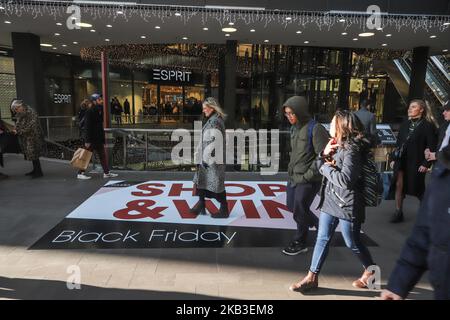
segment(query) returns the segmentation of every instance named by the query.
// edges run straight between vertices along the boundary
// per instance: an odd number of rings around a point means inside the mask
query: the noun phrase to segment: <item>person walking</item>
[[[365,289],[372,274],[368,269],[375,264],[367,247],[362,243],[360,234],[361,226],[365,219],[365,202],[363,192],[364,188],[363,184],[362,169],[370,147],[370,142],[364,137],[362,124],[356,116],[348,111],[337,111],[330,125],[330,133],[333,138],[328,143],[319,160],[320,172],[323,176],[322,186],[320,192],[320,201],[318,207],[321,211],[319,219],[319,227],[311,263],[307,276],[290,286],[290,290],[304,292],[318,287],[319,274],[326,259],[330,243],[339,222],[345,243],[359,259],[364,269],[363,275],[358,279],[354,281],[352,286]]]
[[[376,125],[376,116],[370,110],[370,105],[371,105],[369,100],[363,100],[360,105],[360,108],[355,114],[359,119],[364,127],[364,131],[367,139],[371,142],[372,146],[376,146],[379,142],[377,134]]]
[[[287,199],[287,206],[292,212],[297,225],[297,229],[295,237],[287,247],[281,251],[287,255],[296,255],[302,253],[307,252],[306,244],[308,232],[310,226],[317,226],[317,217],[311,212],[310,207],[320,187],[321,176],[315,163],[316,158],[324,149],[328,142],[329,136],[325,128],[320,124],[314,121],[308,112],[309,106],[305,97],[297,96],[293,96],[284,103],[282,110],[291,125],[290,134],[291,153],[288,168]]]
[[[448,101],[444,104],[443,109],[443,113],[442,113],[445,122],[439,127],[438,141],[437,145],[440,146],[442,145],[442,142],[450,137],[450,101]],[[425,157],[427,161],[433,161],[437,160],[436,156],[436,152],[431,152],[429,148],[425,149]],[[438,151],[442,151],[440,150],[438,149]]]
[[[7,139],[6,134],[7,136],[6,128],[3,123],[3,120],[1,120],[1,113],[0,116],[0,166],[3,167],[4,167],[3,155],[3,151],[7,144]],[[3,180],[8,178],[8,176],[7,175],[0,172],[0,180]]]
[[[437,161],[418,213],[415,225],[403,248],[400,256],[390,276],[386,289],[382,291],[381,296],[382,300],[401,300],[406,298],[425,272],[429,270],[429,279],[434,291],[434,297],[438,300],[450,300],[450,262],[449,258],[450,252],[450,216],[449,212],[450,204],[449,190],[450,182],[450,134],[438,147]]]
[[[425,150],[428,149],[432,152],[435,152],[437,143],[437,135],[436,131],[437,125],[428,106],[425,101],[419,99],[411,100],[408,110],[408,119],[401,124],[397,141],[397,147],[392,155],[392,159],[391,166],[394,170],[395,192],[395,198],[396,210],[390,221],[392,223],[398,223],[404,221],[403,206],[403,202],[405,195],[411,195],[416,197],[422,199],[425,188],[425,175],[433,163],[425,159]]]
[[[131,124],[132,123],[131,116],[130,104],[128,100],[129,99],[125,99],[124,104],[124,110],[125,118],[127,122],[127,123]]]
[[[85,120],[85,148],[91,152],[95,151],[98,155],[104,172],[103,177],[106,178],[110,178],[117,177],[117,174],[110,172],[107,160],[105,148],[105,134],[103,126],[103,99],[101,94],[93,94],[91,97],[91,103],[90,108],[86,111]],[[78,173],[77,178],[81,180],[87,180],[92,178],[86,175],[84,171],[80,170]]]
[[[17,120],[15,127],[12,131],[12,133],[18,135],[20,145],[25,158],[25,160],[32,161],[33,166],[33,170],[25,175],[33,177],[33,179],[43,177],[40,160],[39,159],[42,154],[44,147],[44,136],[36,111],[21,100],[13,100],[10,110],[15,113]]]
[[[81,140],[84,140],[85,138],[85,129],[86,131],[85,124],[85,118],[87,110],[91,108],[92,106],[92,102],[88,99],[84,99],[81,104],[80,107],[80,109],[78,113],[78,117],[79,135]]]
[[[193,215],[206,214],[205,205],[205,198],[213,198],[219,201],[220,205],[219,212],[211,215],[214,218],[229,218],[229,213],[224,182],[225,180],[225,125],[224,121],[226,116],[216,99],[209,97],[203,103],[204,124],[202,128],[202,138],[197,148],[194,158],[197,164],[197,169],[193,180],[195,187],[195,195],[199,197],[199,201],[190,211]],[[211,156],[211,144],[214,144],[214,150],[215,156]],[[218,143],[219,139],[223,143]],[[219,138],[217,133],[221,135]]]

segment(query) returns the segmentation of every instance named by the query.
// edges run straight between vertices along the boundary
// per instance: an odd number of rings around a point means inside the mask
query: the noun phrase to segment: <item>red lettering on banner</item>
[[[173,200],[173,202],[182,219],[194,219],[198,216],[194,214],[192,214],[189,212],[191,208],[189,206],[186,200]]]
[[[217,214],[219,210],[211,200],[206,200],[205,203],[206,208],[211,215]],[[230,213],[233,209],[235,205],[236,201],[237,200],[227,200],[228,205],[228,209]]]
[[[181,218],[184,219],[193,219],[197,217],[197,215],[194,215],[189,212],[191,208],[189,206],[186,200],[173,200],[173,202],[179,213]],[[219,209],[215,206],[213,202],[209,200],[206,200],[205,203],[206,209],[212,214],[216,214]],[[232,211],[236,203],[236,200],[227,200],[230,213]]]
[[[286,185],[276,184],[258,184],[259,187],[264,195],[265,196],[276,196],[276,192],[282,193],[286,192]]]
[[[242,184],[226,183],[225,182],[225,187],[238,187],[242,189],[243,189],[243,191],[239,193],[232,193],[227,191],[227,196],[235,196],[233,197],[242,196],[247,196],[255,193],[255,189],[253,187],[246,185]]]
[[[253,200],[241,200],[241,201],[244,211],[246,218],[252,219],[256,219],[260,218],[260,216],[254,203]]]
[[[287,211],[289,211],[289,210],[287,206],[276,201],[270,200],[263,200],[261,201],[268,214],[270,218],[277,219],[282,219],[285,217],[280,213],[280,209]]]
[[[168,195],[169,197],[180,196],[182,191],[191,191],[192,196],[194,196],[194,188],[183,188],[183,184],[179,183],[176,183],[172,184],[170,191]]]
[[[145,197],[150,196],[154,196],[161,195],[164,191],[160,189],[153,187],[165,187],[165,184],[157,183],[148,183],[150,184],[146,184],[138,185],[136,188],[140,190],[147,191],[148,191],[148,193],[140,192],[131,192],[132,195],[136,196]]]
[[[160,213],[168,207],[156,207],[152,209],[150,207],[156,204],[156,202],[152,200],[136,200],[127,203],[127,208],[122,209],[118,210],[113,214],[115,218],[127,220],[136,219],[140,219],[149,217],[153,219],[157,219],[164,216]],[[134,211],[141,213],[139,214],[129,214]]]

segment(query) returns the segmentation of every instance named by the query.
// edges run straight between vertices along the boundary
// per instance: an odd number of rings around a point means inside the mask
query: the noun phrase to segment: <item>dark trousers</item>
[[[293,213],[294,220],[297,224],[297,232],[294,240],[304,244],[306,243],[309,227],[318,225],[318,218],[311,212],[310,207],[314,199],[320,188],[320,181],[315,183],[298,184],[294,186],[287,185],[287,206]]]
[[[33,166],[33,171],[31,172],[38,173],[42,173],[42,171],[40,161],[38,158],[37,160],[33,160],[32,162]]]
[[[225,202],[226,202],[226,191],[220,192],[222,193],[215,193],[205,189],[196,189],[196,195],[199,196],[201,202],[205,200],[205,198],[215,199],[221,203],[221,204]]]
[[[97,154],[100,160],[101,165],[105,174],[107,174],[109,173],[109,169],[108,162],[106,155],[105,146],[101,144],[99,145],[95,145],[91,144],[89,148],[86,149]],[[80,170],[79,173],[80,174],[84,173],[85,172]]]

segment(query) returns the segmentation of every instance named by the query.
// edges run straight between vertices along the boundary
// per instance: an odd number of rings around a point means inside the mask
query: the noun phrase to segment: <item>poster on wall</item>
[[[220,207],[218,201],[206,199],[207,215],[193,216],[189,211],[198,201],[191,181],[150,181],[144,182],[122,181],[110,181],[66,217],[56,226],[35,243],[30,249],[131,248],[171,248],[204,247],[271,247],[284,246],[291,241],[296,229],[296,224],[286,204],[286,182],[227,181],[226,185],[227,197],[230,213],[229,218],[214,218]],[[315,228],[310,229],[309,245],[313,245],[315,240]],[[340,235],[335,238],[333,245],[345,245]],[[376,244],[363,234],[364,241],[369,245]],[[312,209],[318,204],[313,202]]]

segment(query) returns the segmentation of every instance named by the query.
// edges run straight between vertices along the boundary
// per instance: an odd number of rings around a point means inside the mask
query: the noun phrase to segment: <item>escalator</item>
[[[434,106],[442,105],[449,100],[450,90],[449,60],[444,56],[432,56],[427,60],[426,85],[424,98]],[[389,75],[403,101],[407,104],[411,71],[411,61],[409,58],[395,59],[391,62],[385,62],[382,67]]]

